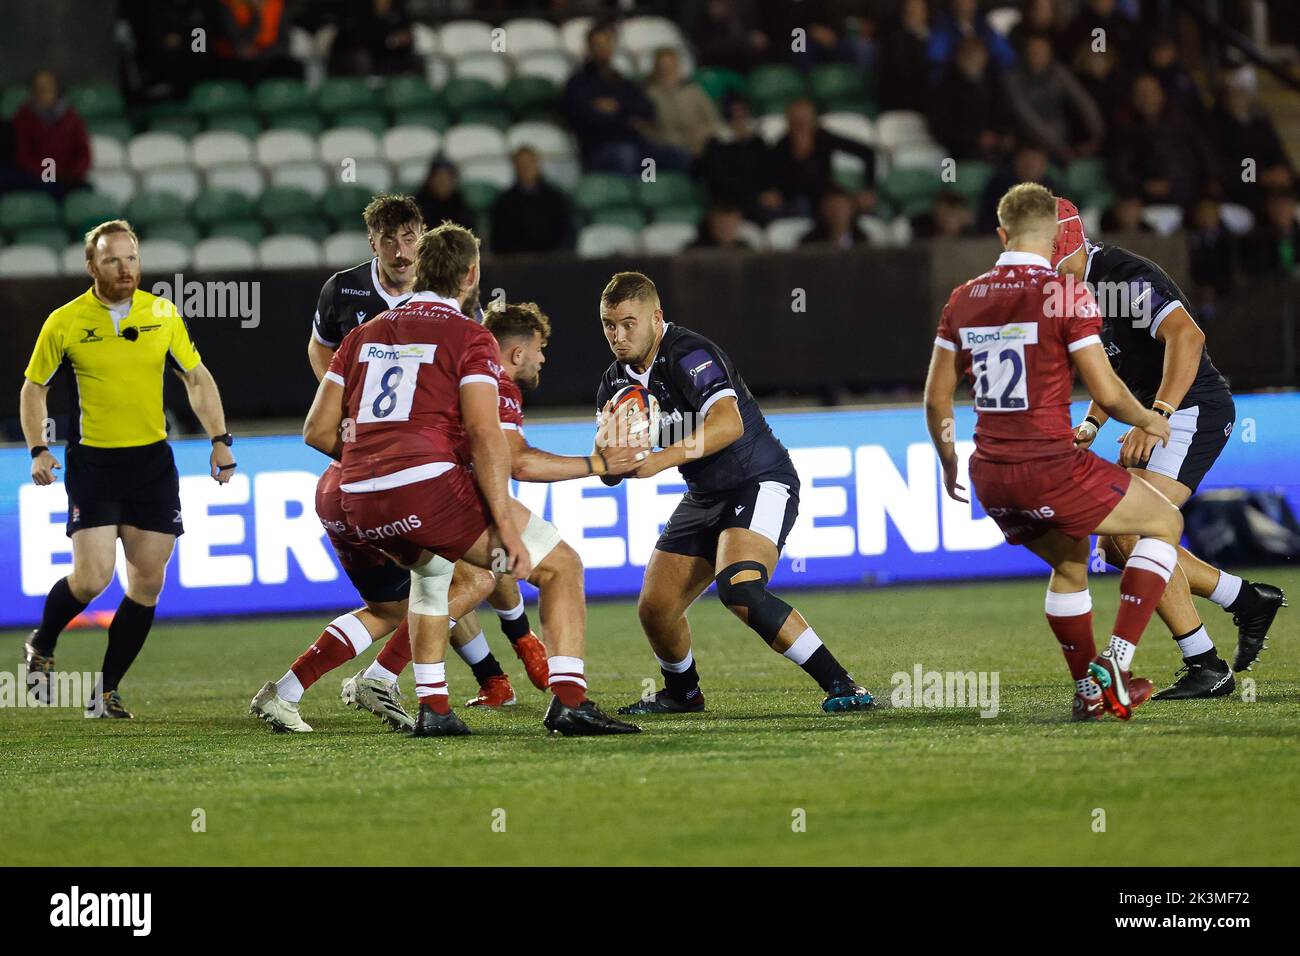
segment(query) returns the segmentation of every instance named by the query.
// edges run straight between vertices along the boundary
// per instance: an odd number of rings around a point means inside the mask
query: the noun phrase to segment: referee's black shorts
[[[74,443],[66,447],[64,481],[68,497],[67,536],[87,528],[114,525],[127,525],[143,530],[178,535],[183,534],[178,473],[170,445],[164,440],[149,445],[118,448],[101,448]]]

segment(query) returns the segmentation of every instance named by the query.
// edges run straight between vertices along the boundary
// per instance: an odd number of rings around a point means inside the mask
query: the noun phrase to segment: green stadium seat
[[[217,223],[252,219],[254,215],[253,201],[243,193],[230,189],[208,187],[202,190],[192,206],[192,217],[202,226],[210,227]]]
[[[1080,209],[1092,205],[1106,205],[1113,191],[1107,178],[1104,161],[1096,158],[1083,158],[1072,161],[1066,170],[1064,180],[1067,195]]]
[[[264,116],[271,116],[284,113],[313,112],[315,107],[315,98],[302,81],[288,78],[272,78],[260,82],[254,90],[253,99],[255,110]]]
[[[865,188],[866,182],[865,171],[842,168],[832,169],[832,178],[836,185],[845,190],[852,193],[860,192]]]
[[[865,73],[857,67],[848,64],[835,63],[821,65],[813,68],[809,77],[812,95],[818,106],[824,111],[841,110],[863,112],[870,99]]]
[[[437,93],[422,76],[410,75],[399,75],[388,79],[383,91],[384,104],[389,111],[395,113],[406,110],[434,108],[438,102]]]
[[[16,86],[7,88],[0,95],[0,118],[9,119],[29,96],[29,90],[24,87]]]
[[[383,133],[390,127],[383,113],[370,110],[360,110],[344,112],[336,115],[332,127],[349,127],[369,129],[376,137],[382,137]]]
[[[531,120],[537,110],[551,107],[558,103],[562,92],[556,84],[547,78],[536,76],[516,76],[507,83],[504,92],[504,99],[520,119]]]
[[[320,116],[314,112],[289,112],[275,114],[268,116],[268,128],[277,129],[295,129],[306,133],[314,137],[318,136],[324,130],[324,124]]]
[[[234,220],[214,223],[208,233],[208,237],[230,237],[242,239],[256,246],[266,235],[266,231],[260,222],[253,220]]]
[[[943,184],[931,170],[918,168],[896,168],[886,177],[882,190],[888,200],[897,212],[910,218],[928,210]]]
[[[646,216],[640,209],[630,206],[608,206],[597,209],[592,215],[591,224],[617,225],[639,232],[646,224]]]
[[[635,180],[638,201],[641,206],[648,209],[691,203],[698,200],[697,188],[690,177],[683,173],[667,170],[658,170],[654,181]]]
[[[601,208],[612,206],[636,206],[636,196],[633,180],[620,175],[605,173],[591,173],[581,176],[574,188],[572,198],[578,208],[590,214]]]
[[[316,215],[318,208],[317,199],[307,190],[291,187],[271,187],[262,194],[258,202],[258,212],[261,218],[273,227],[281,220],[302,217],[310,217]]]
[[[88,132],[92,134],[110,137],[124,143],[134,135],[134,130],[130,121],[123,117],[99,117],[86,122]]]
[[[224,113],[211,116],[207,124],[207,129],[214,131],[227,131],[236,132],[246,136],[250,139],[255,139],[262,130],[262,124],[259,118],[254,113]]]
[[[140,229],[145,240],[163,240],[174,241],[191,249],[201,239],[198,227],[193,223],[187,220],[165,220],[145,225]],[[133,218],[133,225],[138,225]]]
[[[65,197],[62,209],[63,224],[75,234],[81,235],[100,223],[117,218],[121,208],[116,200],[90,190],[76,190]]]
[[[748,93],[756,105],[756,112],[761,115],[780,112],[792,101],[806,95],[808,91],[804,76],[791,66],[780,64],[771,64],[758,67],[750,73],[747,83]]]
[[[243,113],[253,110],[253,99],[247,88],[241,83],[231,80],[209,80],[198,83],[191,91],[188,101],[189,108],[195,112],[208,116],[224,113]]]
[[[143,229],[152,223],[187,220],[188,214],[188,203],[176,194],[147,191],[138,194],[130,200],[125,210],[125,217],[135,225]]]
[[[321,203],[323,212],[341,226],[351,227],[359,217],[372,198],[370,191],[362,186],[354,184],[334,185],[326,191]]]
[[[732,70],[718,67],[705,67],[697,70],[693,78],[710,96],[716,102],[721,104],[729,93],[733,91],[744,94],[746,90],[745,78],[740,74]]]
[[[493,184],[481,181],[468,181],[461,184],[461,192],[469,206],[477,212],[482,212],[488,209],[497,196],[501,192],[500,188]]]
[[[125,112],[125,105],[120,91],[113,84],[95,83],[75,86],[69,89],[67,95],[68,101],[84,119],[123,116]]]
[[[453,78],[447,83],[442,92],[444,105],[458,116],[466,110],[477,107],[496,107],[502,105],[502,93],[485,80],[477,78]]]
[[[435,108],[420,108],[416,109],[405,109],[394,113],[394,125],[409,125],[422,126],[434,129],[441,133],[446,131],[452,124],[450,116],[443,110]]]
[[[319,111],[328,117],[352,111],[379,110],[382,104],[378,91],[372,88],[365,78],[351,77],[328,78],[322,83],[317,96],[317,104]]]
[[[995,171],[994,166],[990,163],[979,160],[962,159],[956,162],[954,183],[944,184],[944,188],[957,192],[972,202],[978,203]]]
[[[460,112],[457,118],[459,123],[466,124],[480,124],[494,127],[504,132],[512,125],[513,118],[511,113],[508,109],[498,106],[481,106],[466,109]]]
[[[322,217],[289,217],[272,224],[274,234],[281,235],[297,235],[309,237],[319,242],[323,241],[332,231],[327,221]]]
[[[155,117],[150,120],[148,128],[150,132],[162,132],[173,133],[187,139],[191,139],[202,130],[202,122],[197,115],[163,115]]]
[[[10,235],[18,230],[33,227],[59,226],[61,221],[59,205],[56,200],[46,193],[38,192],[13,192],[0,197],[0,230]]]
[[[13,244],[31,245],[42,246],[61,254],[69,243],[68,231],[61,226],[34,226],[15,231],[13,238]]]
[[[699,203],[682,203],[655,207],[652,211],[654,222],[675,223],[685,223],[697,226],[705,214],[705,207]]]

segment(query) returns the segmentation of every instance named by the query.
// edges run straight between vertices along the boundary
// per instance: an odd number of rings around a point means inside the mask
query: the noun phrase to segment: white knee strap
[[[532,565],[535,569],[562,540],[557,528],[550,522],[533,513],[521,536]]]
[[[412,613],[430,616],[445,616],[449,614],[449,592],[454,570],[454,564],[434,554],[430,559],[423,564],[411,568],[411,583],[409,599],[409,608]]]

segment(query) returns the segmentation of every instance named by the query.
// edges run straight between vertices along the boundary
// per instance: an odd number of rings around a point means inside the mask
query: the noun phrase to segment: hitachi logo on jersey
[[[1038,334],[1038,322],[1016,323],[994,327],[970,327],[961,329],[961,343],[963,348],[972,348],[993,342],[1015,341],[1024,344],[1037,344]]]
[[[351,289],[346,287],[341,289],[341,293],[348,295],[370,296],[373,293],[369,290],[359,289]]]
[[[384,360],[397,361],[406,358],[423,358],[428,347],[422,344],[416,345],[390,346],[372,343],[366,346],[362,354],[362,361]]]

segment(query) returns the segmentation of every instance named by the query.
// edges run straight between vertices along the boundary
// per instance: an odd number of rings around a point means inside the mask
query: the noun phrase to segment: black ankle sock
[[[109,627],[107,648],[102,669],[103,673],[102,693],[116,690],[120,681],[135,660],[145,642],[154,619],[156,607],[139,604],[124,596]]]
[[[1257,595],[1250,581],[1242,579],[1238,597],[1224,610],[1231,613],[1239,613],[1250,610],[1257,603]]]
[[[475,678],[481,686],[491,677],[502,676],[504,673],[498,661],[493,654],[491,653],[477,663],[470,666]]]
[[[801,665],[802,669],[814,679],[824,691],[829,691],[837,683],[849,682],[850,678],[847,672],[825,645],[822,645]]]
[[[694,659],[685,671],[679,673],[670,671],[661,667],[661,673],[664,678],[666,691],[676,700],[684,703],[693,698],[699,693],[699,677]]]
[[[80,601],[72,594],[67,577],[63,577],[52,587],[45,601],[41,623],[31,642],[35,650],[43,656],[51,656],[54,652],[57,640],[63,629],[89,605]]]
[[[1213,648],[1203,653],[1184,658],[1184,662],[1190,665],[1207,665],[1211,664],[1219,659],[1216,649]]]
[[[523,637],[527,636],[531,631],[531,626],[526,612],[512,620],[504,618],[500,618],[501,629],[509,641],[513,644]]]

